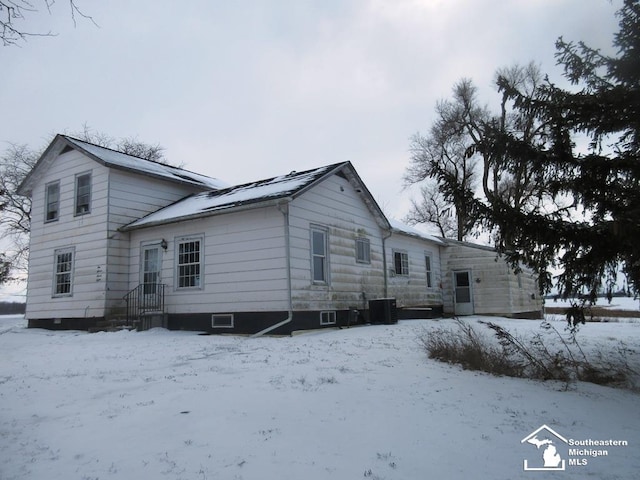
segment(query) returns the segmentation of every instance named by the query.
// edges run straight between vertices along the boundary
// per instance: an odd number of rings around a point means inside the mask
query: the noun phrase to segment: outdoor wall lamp
[[[475,279],[475,282],[479,284],[480,282],[481,284],[481,280],[479,277]]]
[[[163,238],[161,241],[160,246],[161,246],[163,250],[167,250],[168,246],[168,245],[167,241]]]

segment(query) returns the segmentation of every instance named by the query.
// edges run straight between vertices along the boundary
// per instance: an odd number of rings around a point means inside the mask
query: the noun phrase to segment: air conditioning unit
[[[398,322],[398,318],[395,298],[385,298],[383,299],[369,300],[369,316],[371,324],[395,324]]]

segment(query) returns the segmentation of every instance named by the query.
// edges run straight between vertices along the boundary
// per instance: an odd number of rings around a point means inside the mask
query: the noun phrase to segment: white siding
[[[384,297],[384,289],[382,242],[382,233],[375,219],[351,184],[341,176],[335,175],[328,178],[293,201],[290,208],[291,240],[292,294],[293,310],[334,310],[352,307],[364,308],[368,300]],[[324,227],[328,233],[328,257],[329,280],[326,285],[314,284],[311,278],[311,249],[310,230],[312,226]],[[370,243],[370,264],[358,263],[356,259],[356,238],[367,238]]]
[[[162,283],[167,284],[165,296],[167,312],[171,314],[188,313],[217,313],[284,311],[288,310],[288,299],[284,215],[275,207],[262,208],[137,230],[131,232],[129,288],[133,288],[140,283],[139,269],[141,244],[160,241],[165,238],[169,245],[162,258]],[[176,285],[176,240],[186,236],[203,236],[203,258],[202,287],[198,289],[179,289]]]
[[[123,304],[122,297],[128,291],[129,247],[128,234],[118,233],[118,228],[140,217],[196,191],[194,187],[148,178],[140,174],[110,169],[77,151],[73,150],[57,156],[33,187],[32,198],[32,224],[30,246],[27,309],[27,318],[75,318],[108,316],[118,313]],[[75,247],[73,292],[72,296],[53,298],[54,260],[55,249]],[[74,217],[75,189],[75,175],[91,172],[91,213]],[[45,185],[55,181],[60,181],[59,217],[57,221],[45,223]]]
[[[504,259],[497,256],[496,252],[489,249],[470,246],[465,244],[451,243],[443,252],[443,264],[446,268],[443,272],[444,312],[450,314],[454,313],[453,282],[453,271],[460,270],[471,270],[471,283],[473,294],[474,313],[480,314],[511,316],[519,313],[537,311],[542,309],[541,297],[537,292],[535,276],[528,272],[520,273],[520,282]]]
[[[76,151],[72,151],[59,156],[46,173],[34,186],[32,196],[32,217],[29,264],[27,318],[34,319],[42,318],[85,317],[103,316],[105,304],[105,281],[107,241],[106,224],[107,215],[108,169]],[[54,251],[59,248],[75,247],[73,296],[53,298]],[[74,217],[75,175],[91,171],[91,213]],[[60,180],[59,219],[45,224],[45,184]]]
[[[109,260],[107,278],[108,287],[107,292],[109,307],[114,311],[123,306],[123,297],[129,290],[129,234],[119,232],[118,228],[172,203],[192,193],[199,191],[196,187],[174,183],[144,176],[140,174],[111,169],[109,175],[109,199],[108,250]]]
[[[398,307],[442,306],[443,300],[441,285],[441,269],[440,246],[430,241],[394,232],[392,236],[386,240],[388,283],[388,296],[396,299]],[[394,251],[407,253],[409,264],[409,275],[396,275],[394,261]],[[432,258],[432,285],[430,289],[427,285],[426,261],[425,257],[428,253]]]

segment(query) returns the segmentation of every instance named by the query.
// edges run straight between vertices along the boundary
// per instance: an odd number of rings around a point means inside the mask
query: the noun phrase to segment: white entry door
[[[454,299],[455,315],[471,315],[474,313],[473,306],[473,297],[471,277],[471,271],[467,270],[462,271],[453,271]]]
[[[142,303],[145,308],[153,310],[159,299],[159,285],[161,282],[161,259],[162,251],[160,245],[150,245],[142,248],[141,263],[141,284],[143,284],[142,291]]]

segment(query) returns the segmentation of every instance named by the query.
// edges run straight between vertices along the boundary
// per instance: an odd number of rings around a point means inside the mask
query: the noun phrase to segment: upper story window
[[[54,257],[55,265],[54,274],[53,297],[72,296],[73,275],[74,265],[74,254],[75,252],[73,248],[67,248],[54,251]]]
[[[433,281],[432,262],[432,258],[430,254],[425,254],[426,279],[427,287],[432,289],[433,285]]]
[[[58,220],[59,216],[59,205],[60,189],[60,185],[59,181],[55,181],[46,185],[45,200],[46,205],[45,218],[45,222],[49,222],[53,221]]]
[[[327,230],[321,227],[311,227],[311,254],[312,260],[311,264],[312,270],[312,281],[315,283],[328,283],[328,247],[327,242],[328,234]]]
[[[409,275],[409,268],[408,253],[399,251],[394,251],[394,271],[396,275]]]
[[[369,264],[371,263],[370,256],[370,243],[368,239],[364,238],[356,238],[356,259],[357,263],[364,263]]]
[[[82,215],[90,213],[91,191],[91,173],[87,173],[85,174],[77,175],[75,182],[75,215]]]
[[[202,288],[201,280],[202,266],[202,237],[190,237],[177,240],[177,288]]]

